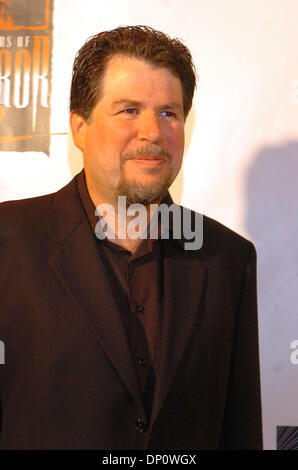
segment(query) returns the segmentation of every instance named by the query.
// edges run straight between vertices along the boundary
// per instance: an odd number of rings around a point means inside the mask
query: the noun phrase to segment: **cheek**
[[[109,126],[109,130],[108,133],[109,134],[108,138],[113,140],[121,145],[121,143],[125,144],[125,143],[130,141],[134,137],[136,133],[134,124],[132,122],[121,119],[114,122],[113,123],[113,124]]]
[[[167,141],[170,153],[174,156],[182,156],[184,148],[184,128],[180,128],[169,131],[167,137]]]
[[[121,154],[125,150],[132,138],[133,134],[131,127],[118,122],[111,123],[103,123],[92,130],[87,140],[88,152],[94,154],[99,158],[102,162],[106,160],[111,163],[115,159],[119,158]]]

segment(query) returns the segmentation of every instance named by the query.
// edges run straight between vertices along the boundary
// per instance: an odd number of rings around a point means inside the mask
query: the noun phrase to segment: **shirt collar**
[[[95,227],[98,222],[98,218],[95,214],[96,208],[89,194],[86,182],[84,168],[77,176],[77,187],[80,198],[84,209],[87,215],[92,231],[95,236]],[[170,212],[170,216],[167,224],[162,226],[162,231],[169,229],[169,237],[172,242],[177,242],[178,246],[184,250],[184,246],[185,242],[189,241],[183,235],[183,231],[181,230],[181,238],[173,238],[173,234],[174,230],[172,214]],[[168,207],[174,204],[173,199],[168,191],[166,195],[161,202],[161,204],[166,204]],[[142,240],[146,242],[146,239]]]

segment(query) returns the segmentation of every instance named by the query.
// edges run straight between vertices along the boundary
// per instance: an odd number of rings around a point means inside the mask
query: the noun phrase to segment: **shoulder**
[[[236,253],[239,251],[255,250],[254,246],[252,242],[243,236],[216,220],[204,215],[203,218],[204,244],[205,243],[207,249],[212,250],[223,248]]]
[[[192,225],[192,230],[199,225],[201,231],[200,235],[202,242],[200,249],[197,252],[197,256],[213,263],[219,262],[232,266],[239,266],[247,263],[249,256],[256,257],[256,252],[254,244],[244,236],[236,232],[222,223],[204,214],[201,214],[190,209],[184,208],[191,213]],[[194,256],[196,253],[192,252]]]
[[[256,266],[256,250],[254,244],[249,240],[243,236],[232,230],[216,220],[204,215],[203,234],[203,249],[204,257],[208,265],[217,272],[221,271],[223,276],[231,278],[233,283],[237,285],[239,281],[243,276],[248,265],[254,266],[254,271]]]
[[[48,195],[25,199],[4,202],[0,204],[0,233],[2,237],[6,235],[11,235],[15,232],[23,232],[24,228],[28,230],[33,227],[40,227],[45,224],[52,204],[54,193]]]
[[[36,197],[7,201],[0,203],[0,214],[1,218],[6,217],[6,218],[13,217],[17,215],[19,216],[25,213],[25,212],[29,215],[41,211],[49,206],[53,197],[55,193],[45,195]]]
[[[74,178],[71,182],[56,192],[41,196],[17,200],[8,201],[0,203],[0,237],[3,241],[3,238],[15,236],[24,236],[32,232],[36,235],[47,227],[52,212],[52,208],[58,200],[60,204],[65,200],[65,204],[67,204],[69,199],[68,194],[74,186]]]

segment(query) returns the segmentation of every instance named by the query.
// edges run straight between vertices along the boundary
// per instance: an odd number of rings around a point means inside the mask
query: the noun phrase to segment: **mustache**
[[[147,145],[143,147],[141,147],[134,151],[123,154],[121,159],[123,163],[128,160],[136,157],[140,155],[159,155],[164,157],[168,160],[172,159],[171,158],[170,154],[164,149],[160,146],[155,144],[150,144],[152,145]]]

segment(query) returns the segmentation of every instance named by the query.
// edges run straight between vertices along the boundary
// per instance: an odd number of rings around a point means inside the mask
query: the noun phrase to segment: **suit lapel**
[[[151,420],[151,427],[152,427],[165,401],[175,375],[178,365],[189,342],[192,331],[199,314],[204,292],[204,284],[207,268],[198,255],[181,254],[180,256],[165,256],[164,261],[164,304],[161,334],[160,361],[159,372],[157,378]]]
[[[56,274],[64,289],[91,325],[102,348],[128,389],[140,404],[142,400],[136,372],[131,356],[127,339],[122,321],[119,314],[115,300],[115,295],[112,291],[104,270],[104,266],[99,255],[95,239],[86,216],[80,204],[75,185],[71,183],[56,195],[51,222],[49,229],[49,236],[59,240],[62,246],[49,257],[49,264]],[[68,207],[69,214],[61,213],[62,209],[61,199],[63,199],[63,208]],[[73,193],[71,198],[70,191]]]

